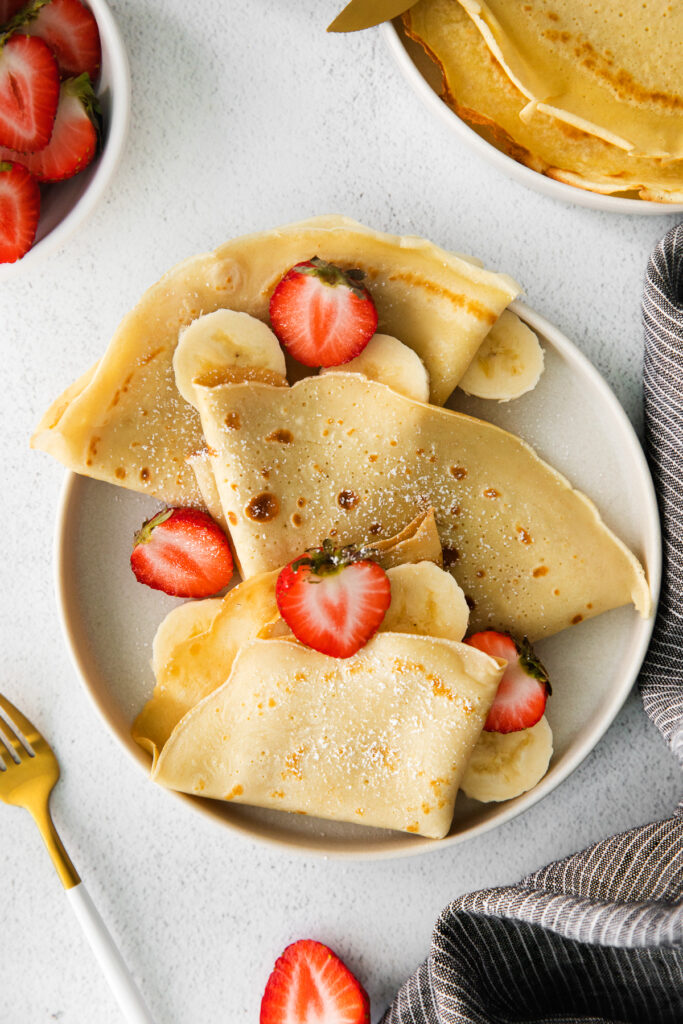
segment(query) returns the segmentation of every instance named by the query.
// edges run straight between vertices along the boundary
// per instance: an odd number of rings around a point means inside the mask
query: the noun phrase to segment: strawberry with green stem
[[[292,267],[279,282],[270,300],[269,312],[272,329],[282,344],[297,361],[307,366],[336,366],[349,361],[359,355],[376,331],[378,319],[375,305],[369,292],[362,282],[364,275],[360,270],[344,270],[315,256]]]
[[[485,731],[508,733],[532,727],[540,720],[544,713],[548,696],[552,693],[548,673],[534,652],[527,638],[518,641],[509,634],[492,630],[475,633],[466,639],[466,643],[491,656],[507,660],[507,665],[484,726]]]
[[[300,642],[320,652],[336,658],[349,658],[368,642],[380,626],[391,601],[390,581],[384,569],[369,557],[367,552],[353,547],[336,548],[331,540],[325,540],[320,548],[311,549],[281,570],[276,583],[276,600],[282,617]]]
[[[21,154],[4,147],[0,148],[0,159],[14,160],[23,163],[39,182],[55,182],[68,179],[88,166],[97,152],[100,126],[99,106],[88,75],[83,74],[76,78],[62,82],[56,117],[51,138],[47,146],[35,153]]]
[[[227,537],[207,513],[193,508],[167,508],[146,521],[136,535],[130,561],[131,567],[138,581],[172,596],[191,598],[202,598],[214,595],[228,584],[233,574],[233,560]]]

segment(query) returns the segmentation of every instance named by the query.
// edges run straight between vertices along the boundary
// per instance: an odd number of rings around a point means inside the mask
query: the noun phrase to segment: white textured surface
[[[107,197],[79,235],[31,276],[0,289],[0,341],[7,413],[0,443],[6,484],[0,522],[5,554],[1,577],[2,625],[0,689],[22,706],[52,740],[64,769],[52,806],[62,836],[160,1024],[254,1023],[265,981],[276,955],[296,937],[314,936],[334,946],[369,987],[376,1020],[399,985],[427,952],[432,925],[442,905],[464,891],[513,881],[524,873],[610,833],[667,814],[681,794],[680,773],[634,694],[596,750],[558,790],[517,820],[469,844],[411,860],[370,864],[293,858],[234,837],[147,783],[100,723],[70,667],[59,631],[52,586],[52,530],[62,470],[46,456],[28,451],[30,430],[53,397],[98,357],[118,321],[146,287],[174,262],[238,234],[322,212],[343,211],[381,229],[420,233],[514,275],[525,287],[527,299],[578,344],[606,376],[635,423],[640,424],[640,291],[647,255],[674,218],[628,219],[561,205],[522,188],[463,151],[410,93],[374,31],[346,38],[323,33],[341,0],[301,0],[296,4],[241,0],[213,8],[210,20],[180,0],[117,0],[112,5],[128,45],[133,79],[133,119],[127,154]],[[0,960],[0,1020],[20,1024],[118,1024],[121,1018],[79,933],[29,816],[3,805],[0,859],[4,935]]]

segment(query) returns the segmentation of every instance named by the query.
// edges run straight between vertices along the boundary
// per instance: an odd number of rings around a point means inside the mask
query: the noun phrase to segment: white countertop
[[[546,799],[512,822],[470,843],[409,859],[366,863],[293,857],[235,836],[150,784],[99,720],[71,666],[59,630],[52,578],[52,535],[63,470],[47,456],[27,449],[32,428],[53,398],[100,355],[119,320],[147,287],[176,262],[239,234],[325,212],[343,212],[382,230],[423,234],[444,247],[472,254],[521,281],[528,301],[572,338],[608,379],[636,426],[640,427],[641,287],[647,258],[655,242],[677,218],[618,217],[552,202],[506,179],[459,146],[413,97],[375,30],[344,38],[324,33],[342,0],[299,0],[298,4],[243,0],[200,8],[177,0],[114,0],[112,6],[129,49],[133,81],[133,126],[123,164],[101,206],[65,248],[26,277],[0,287],[0,339],[7,415],[0,440],[5,483],[0,523],[4,546],[0,688],[36,721],[58,752],[64,774],[52,800],[54,821],[160,1024],[253,1023],[271,965],[287,943],[301,937],[316,937],[332,946],[367,985],[376,1021],[399,986],[426,955],[435,918],[447,901],[469,890],[509,883],[535,868],[614,832],[670,813],[681,793],[680,771],[634,693],[606,735],[577,771]],[[1,806],[0,889],[4,911],[0,979],[0,1020],[17,1024],[119,1024],[121,1017],[76,926],[30,816]]]

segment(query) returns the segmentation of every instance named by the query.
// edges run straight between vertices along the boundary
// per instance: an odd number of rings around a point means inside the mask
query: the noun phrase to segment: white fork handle
[[[127,968],[121,955],[82,882],[64,891],[112,991],[127,1021],[131,1024],[155,1024]]]

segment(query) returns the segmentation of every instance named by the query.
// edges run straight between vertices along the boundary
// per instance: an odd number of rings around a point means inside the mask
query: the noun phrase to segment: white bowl
[[[659,203],[643,200],[602,194],[586,190],[557,181],[520,163],[484,139],[454,112],[440,97],[407,50],[400,33],[392,22],[385,22],[380,27],[386,44],[407,81],[426,106],[449,127],[453,134],[477,154],[513,179],[538,192],[555,199],[589,208],[608,212],[644,215],[672,214],[683,212],[683,203]]]
[[[459,794],[450,835],[438,841],[412,835],[172,793],[221,825],[250,838],[303,854],[366,859],[409,856],[444,849],[494,828],[529,808],[565,780],[596,744],[617,715],[635,680],[650,640],[654,619],[641,619],[631,606],[613,610],[540,642],[537,649],[554,682],[547,714],[554,734],[554,753],[548,773],[538,785],[520,797],[498,804],[482,804]],[[129,566],[131,539],[136,528],[160,506],[152,498],[67,472],[56,529],[56,585],[64,635],[77,672],[106,725],[148,776],[150,759],[130,737],[131,723],[152,691],[151,640],[160,621],[179,601],[137,584]],[[553,325],[519,301],[511,307],[537,332],[545,349],[546,369],[536,389],[512,403],[485,402],[457,392],[454,401],[460,411],[485,418],[524,437],[537,451],[597,502],[606,522],[644,562],[655,602],[660,584],[661,547],[657,504],[645,457],[627,416],[607,384],[582,353]]]
[[[100,153],[86,169],[67,181],[45,186],[41,190],[41,212],[35,242],[23,258],[12,264],[0,264],[0,280],[11,280],[21,273],[33,268],[36,263],[60,247],[89,216],[105,192],[118,166],[128,133],[131,95],[129,65],[122,37],[110,10],[104,0],[86,0],[97,20],[102,46],[102,68],[96,90],[103,114],[103,139]]]

